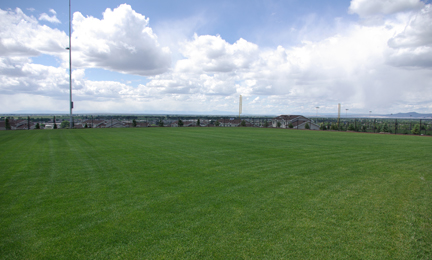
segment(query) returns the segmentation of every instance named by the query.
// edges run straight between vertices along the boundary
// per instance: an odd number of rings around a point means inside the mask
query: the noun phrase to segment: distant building
[[[185,120],[183,121],[182,119],[183,125],[183,127],[191,127],[196,126],[196,121],[190,120]],[[169,126],[174,127],[178,127],[178,120],[171,122],[171,124],[169,124]]]
[[[280,128],[289,128],[289,124],[291,123],[292,124],[294,129],[305,129],[306,123],[308,123],[311,130],[319,130],[319,125],[318,125],[311,120],[301,115],[281,115],[271,120],[272,123],[272,127],[277,127],[278,121],[280,124]]]
[[[20,120],[9,119],[9,123],[11,131],[12,130],[21,130],[34,129],[36,124],[37,123],[31,122],[30,123],[30,127],[28,127],[28,123],[27,119],[23,120],[19,119]],[[0,124],[0,130],[6,130],[5,125],[5,121],[1,121]]]
[[[239,119],[232,118],[228,119],[227,119],[224,118],[216,120],[219,122],[219,126],[226,127],[237,127],[241,124],[241,120]]]

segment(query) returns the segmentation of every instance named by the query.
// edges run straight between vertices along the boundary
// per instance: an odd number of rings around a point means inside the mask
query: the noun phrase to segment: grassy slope
[[[407,259],[432,257],[432,164],[430,159],[432,138],[411,136],[400,136],[270,129],[230,128],[152,128],[148,129],[96,129],[74,130],[0,131],[0,258],[8,259],[133,258],[229,258],[286,258]]]

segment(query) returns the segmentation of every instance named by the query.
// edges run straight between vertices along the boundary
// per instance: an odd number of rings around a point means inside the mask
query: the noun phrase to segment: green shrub
[[[11,128],[9,121],[9,120],[7,117],[5,121],[5,126],[6,130],[10,130]]]
[[[412,134],[416,135],[420,135],[420,125],[418,124],[416,124],[412,130],[411,129]]]
[[[289,128],[293,128],[293,125],[291,121],[288,126]]]
[[[320,126],[320,130],[327,130],[327,128],[325,124],[323,123],[321,123]]]
[[[305,128],[306,129],[310,129],[309,123],[306,123]]]
[[[66,128],[70,127],[70,122],[68,121],[64,121],[62,122],[60,127],[62,128]]]
[[[381,131],[382,132],[389,132],[389,129],[387,123],[386,123],[382,126]]]

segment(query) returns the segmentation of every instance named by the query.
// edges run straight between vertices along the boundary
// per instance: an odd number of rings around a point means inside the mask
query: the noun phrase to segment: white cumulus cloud
[[[28,16],[23,13],[21,9],[18,8],[14,11],[5,11],[0,9],[0,56],[37,56],[41,54],[60,55],[65,52],[65,46],[67,46],[67,35],[57,29],[53,29],[47,26],[41,26],[33,16]]]
[[[79,12],[74,13],[73,22],[72,46],[74,65],[78,67],[97,67],[120,72],[147,76],[159,74],[167,71],[171,64],[171,55],[170,50],[166,47],[160,46],[156,35],[149,26],[149,19],[133,10],[128,4],[123,4],[112,10],[108,8],[103,14],[103,19],[100,20],[91,16],[85,17]]]
[[[411,7],[390,9],[389,5],[398,1],[384,1],[388,6],[376,8],[372,11],[362,11],[362,15],[388,14],[408,10],[405,14],[393,16],[383,16],[383,23],[365,26],[361,23],[346,23],[343,29],[328,37],[291,46],[282,45],[272,48],[260,46],[241,38],[232,43],[217,35],[201,35],[193,34],[174,38],[186,40],[169,44],[171,51],[160,44],[157,36],[149,26],[149,19],[133,10],[130,6],[125,4],[105,11],[102,19],[84,16],[80,13],[74,13],[72,42],[73,64],[73,96],[77,113],[84,110],[113,112],[180,111],[232,111],[238,110],[238,95],[243,94],[243,113],[299,113],[315,111],[315,107],[320,106],[320,113],[336,112],[338,102],[354,113],[372,110],[377,113],[395,112],[411,110],[426,111],[432,109],[432,75],[431,70],[432,20],[431,7],[428,3],[416,12],[418,1],[408,1]],[[69,95],[68,52],[64,49],[68,44],[68,38],[65,32],[40,25],[38,19],[24,14],[20,9],[0,11],[0,111],[7,112],[20,111],[33,105],[44,110],[67,108]],[[131,74],[145,75],[147,83],[134,86],[125,81],[89,80],[86,76],[86,68],[99,68]],[[42,54],[51,55],[64,61],[59,67],[35,64],[31,58]],[[178,57],[171,65],[171,55]],[[351,1],[355,3],[372,3],[367,1]],[[56,15],[53,9],[50,14]]]
[[[385,14],[383,15],[393,14],[399,12],[415,10],[421,9],[424,5],[423,1],[417,0],[352,0],[350,4],[349,11],[351,13],[357,13],[360,17],[364,17]]]
[[[56,11],[53,9],[51,9],[48,11],[54,15],[50,16],[48,14],[44,13],[41,14],[39,18],[39,20],[43,20],[53,23],[61,23],[61,22],[56,16]]]
[[[258,53],[258,46],[243,39],[240,39],[233,44],[229,44],[219,36],[213,36],[209,35],[197,36],[195,33],[193,41],[186,42],[181,49],[181,53],[188,59],[178,61],[176,69],[180,71],[186,71],[195,70],[209,72],[230,72],[234,70],[245,69],[251,66]]]
[[[19,57],[0,57],[0,83],[0,93],[10,95],[21,93],[49,96],[58,98],[69,92],[69,80],[68,75],[65,69],[37,64],[33,64],[29,58]]]
[[[428,4],[410,20],[404,30],[388,40],[388,45],[393,49],[387,53],[390,64],[397,66],[424,67],[432,67],[432,5]]]

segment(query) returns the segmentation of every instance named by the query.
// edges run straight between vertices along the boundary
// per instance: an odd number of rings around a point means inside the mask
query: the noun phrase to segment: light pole
[[[346,109],[346,119],[347,117],[347,111],[350,109]]]
[[[318,123],[317,113],[319,108],[320,107],[316,107],[316,122]]]
[[[412,129],[412,125],[411,118],[412,120],[412,115],[410,115],[410,132]]]
[[[67,48],[69,51],[69,63],[70,89],[70,128],[73,128],[73,118],[72,111],[73,107],[72,96],[72,77],[71,58],[71,0],[69,0],[69,47]]]

